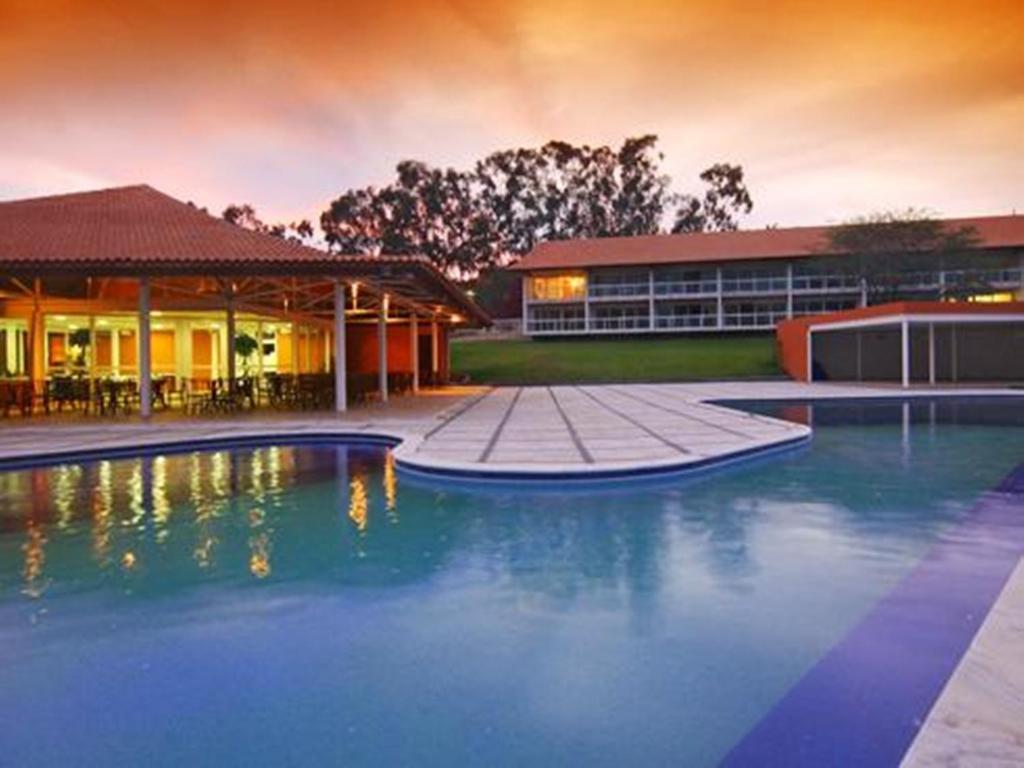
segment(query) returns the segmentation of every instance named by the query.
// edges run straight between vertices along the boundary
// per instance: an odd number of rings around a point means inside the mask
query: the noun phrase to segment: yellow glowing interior
[[[1011,292],[997,292],[988,294],[981,294],[970,296],[967,300],[972,303],[999,303],[1012,302],[1017,300],[1015,294]]]
[[[564,274],[549,276],[534,276],[530,282],[530,297],[535,300],[560,300],[582,299],[586,291],[586,276],[582,274]]]

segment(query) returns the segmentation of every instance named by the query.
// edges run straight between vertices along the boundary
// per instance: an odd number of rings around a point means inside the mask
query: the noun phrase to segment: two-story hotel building
[[[771,331],[780,320],[866,306],[868,294],[861,280],[849,271],[835,269],[835,254],[828,252],[827,226],[542,242],[512,268],[523,274],[523,333],[534,337],[634,334]],[[1024,299],[1024,216],[1014,215],[945,220],[948,228],[972,227],[979,241],[973,249],[979,256],[980,271],[964,265],[964,258],[947,264],[938,256],[932,269],[904,274],[900,294],[904,299],[932,298],[943,293],[943,286],[958,282],[965,268],[991,290],[975,297],[978,301],[1007,301]]]

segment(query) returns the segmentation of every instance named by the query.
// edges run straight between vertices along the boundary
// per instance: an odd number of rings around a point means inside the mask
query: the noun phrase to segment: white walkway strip
[[[929,715],[902,763],[905,768],[1000,766],[1024,766],[1024,559],[1017,566],[968,650]]]

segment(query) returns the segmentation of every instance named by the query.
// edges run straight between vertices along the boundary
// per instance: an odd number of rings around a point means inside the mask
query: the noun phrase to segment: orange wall
[[[125,332],[118,332],[119,358],[119,367],[121,370],[134,368],[137,363],[137,358],[136,335],[134,331]]]
[[[112,363],[112,343],[111,332],[107,331],[98,331],[95,335],[94,343],[95,365],[99,367],[110,367]]]
[[[157,330],[151,332],[151,360],[152,370],[157,373],[175,373],[175,333],[171,330]]]
[[[792,378],[798,381],[807,381],[807,350],[808,322],[799,319],[780,322],[776,329],[776,335],[777,357],[783,370]]]
[[[349,324],[346,330],[346,361],[348,371],[352,373],[371,373],[378,371],[378,355],[377,326],[373,324]],[[411,372],[413,366],[411,356],[410,329],[408,324],[392,324],[387,328],[388,370],[395,372]],[[446,352],[447,334],[442,326],[439,330],[439,362],[442,375],[447,376],[447,356]],[[429,349],[431,343],[429,323],[421,323],[418,330],[418,342],[421,349]],[[421,369],[421,373],[427,373],[428,369]]]

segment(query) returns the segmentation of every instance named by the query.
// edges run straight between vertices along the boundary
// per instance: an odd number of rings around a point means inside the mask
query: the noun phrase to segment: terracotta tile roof
[[[824,252],[828,226],[726,232],[549,241],[539,244],[512,268],[517,270],[568,269],[589,267],[673,264],[809,257]],[[1024,215],[947,219],[948,227],[971,226],[976,229],[985,246],[992,248],[1024,246]]]
[[[0,264],[41,263],[107,262],[140,264],[165,263],[237,262],[246,263],[284,259],[289,261],[322,260],[329,257],[325,252],[240,228],[144,185],[140,185],[38,198],[0,202]]]
[[[472,318],[488,325],[491,320],[431,262],[422,256],[338,254],[240,228],[144,184],[93,191],[11,201],[0,201],[0,270],[37,274],[41,271],[72,271],[93,274],[165,274],[242,272],[253,269],[287,275],[321,274],[385,276],[390,271],[406,268],[433,291],[445,296]]]

